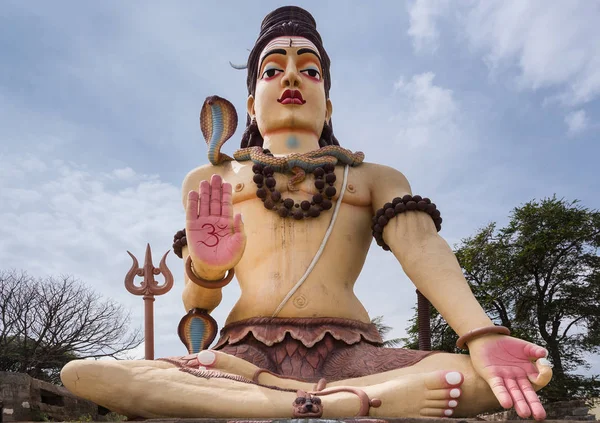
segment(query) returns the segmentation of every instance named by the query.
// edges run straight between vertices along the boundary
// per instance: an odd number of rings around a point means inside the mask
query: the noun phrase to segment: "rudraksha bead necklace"
[[[319,216],[322,211],[331,209],[333,204],[332,199],[336,194],[336,189],[334,186],[336,180],[335,169],[335,165],[328,163],[320,167],[315,168],[312,172],[315,178],[314,185],[318,192],[312,196],[312,201],[305,200],[297,203],[291,198],[283,199],[280,191],[276,190],[276,181],[274,177],[274,171],[272,167],[263,165],[259,163],[255,163],[252,168],[254,175],[253,180],[258,188],[256,192],[257,197],[263,202],[265,208],[277,212],[282,218],[291,217],[297,220],[307,218],[315,218]]]
[[[290,198],[282,199],[282,195],[276,188],[276,182],[274,176],[274,171],[271,167],[260,164],[254,164],[252,168],[254,175],[253,179],[257,186],[257,197],[263,201],[265,208],[275,211],[282,217],[292,217],[297,220],[311,217],[314,218],[319,216],[322,211],[331,209],[333,205],[332,199],[336,194],[336,189],[334,185],[336,181],[335,168],[334,164],[325,164],[321,167],[316,168],[312,173],[315,179],[314,184],[318,192],[312,196],[312,201],[305,200],[299,203]],[[182,249],[187,245],[186,228],[176,233],[173,239],[173,248],[174,252],[178,257],[182,258]]]
[[[434,203],[428,198],[423,198],[418,195],[412,196],[408,194],[401,198],[396,196],[391,203],[385,203],[383,207],[377,210],[376,214],[372,219],[372,232],[377,244],[385,250],[389,252],[390,248],[383,239],[383,231],[386,224],[394,217],[406,211],[416,210],[425,212],[431,216],[434,222],[437,232],[441,230],[442,219],[439,211]]]

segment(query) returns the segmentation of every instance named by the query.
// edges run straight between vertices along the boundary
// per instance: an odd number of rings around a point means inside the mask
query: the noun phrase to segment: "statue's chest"
[[[344,184],[344,167],[337,166],[334,173],[335,182],[328,182],[323,179],[319,183],[313,174],[306,174],[304,180],[296,183],[290,183],[296,176],[291,173],[275,173],[273,177],[275,181],[275,186],[268,186],[263,178],[262,185],[254,180],[254,175],[250,165],[242,165],[223,178],[232,185],[233,205],[250,200],[263,200],[262,196],[266,193],[265,201],[273,197],[274,202],[283,201],[290,199],[299,205],[303,201],[314,202],[316,194],[320,194],[325,199],[329,199],[334,203],[338,200]],[[346,204],[365,207],[371,204],[370,194],[367,182],[363,180],[357,172],[350,168],[346,180],[342,201]],[[258,192],[261,187],[263,192]],[[273,195],[274,191],[279,194]],[[333,196],[327,195],[333,193]]]

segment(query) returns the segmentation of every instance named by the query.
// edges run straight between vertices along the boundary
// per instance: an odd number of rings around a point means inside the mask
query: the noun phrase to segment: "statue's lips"
[[[276,100],[280,103],[283,104],[297,104],[301,105],[306,103],[306,102],[303,98],[301,93],[297,90],[291,90],[287,89],[289,90],[285,90],[280,99]]]

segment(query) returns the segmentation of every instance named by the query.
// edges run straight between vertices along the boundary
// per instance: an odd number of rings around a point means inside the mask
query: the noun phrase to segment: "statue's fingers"
[[[528,404],[532,414],[535,420],[542,420],[546,417],[546,413],[537,395],[533,389],[530,382],[527,378],[523,377],[518,379],[517,382]]]
[[[514,407],[518,415],[523,418],[527,418],[531,416],[531,410],[525,398],[517,381],[511,378],[505,378],[505,385],[512,399]]]
[[[536,391],[547,385],[550,381],[552,377],[552,364],[548,359],[544,358],[539,358],[535,363],[536,369],[537,367],[537,372],[528,374],[528,378],[531,383]]]
[[[211,182],[210,183],[211,187],[210,200],[210,215],[215,216],[221,216],[221,204],[222,198],[221,200],[222,186],[222,179],[219,175],[213,174],[211,178]]]
[[[233,212],[232,201],[232,188],[231,184],[227,183],[223,183],[222,188],[222,192],[221,215],[224,217],[232,217]]]
[[[209,216],[210,194],[210,184],[208,180],[203,180],[200,184],[200,192],[199,217],[205,217]]]
[[[244,225],[241,214],[237,214],[234,219],[234,232],[237,233],[244,233]]]
[[[501,406],[506,409],[511,408],[513,405],[512,397],[510,395],[505,385],[504,379],[500,377],[492,377],[488,382],[494,394],[498,400]]]
[[[539,346],[532,343],[528,343],[524,348],[524,351],[528,358],[532,359],[536,359],[543,358],[548,356],[548,351],[544,348]]]
[[[195,220],[198,218],[199,196],[199,192],[193,190],[188,193],[186,209],[186,220]]]

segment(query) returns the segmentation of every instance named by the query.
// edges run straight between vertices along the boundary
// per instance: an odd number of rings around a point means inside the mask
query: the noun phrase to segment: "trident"
[[[143,295],[145,316],[145,360],[154,360],[154,322],[153,305],[155,295],[162,295],[168,292],[173,286],[173,276],[166,264],[166,257],[170,250],[165,253],[161,260],[158,268],[153,267],[150,245],[147,243],[144,266],[140,269],[137,258],[131,252],[127,252],[133,260],[133,264],[131,268],[127,273],[125,277],[125,286],[128,291],[135,295]],[[153,275],[158,275],[162,273],[164,277],[164,284],[159,285]],[[134,283],[134,279],[136,275],[144,278],[138,287]]]

